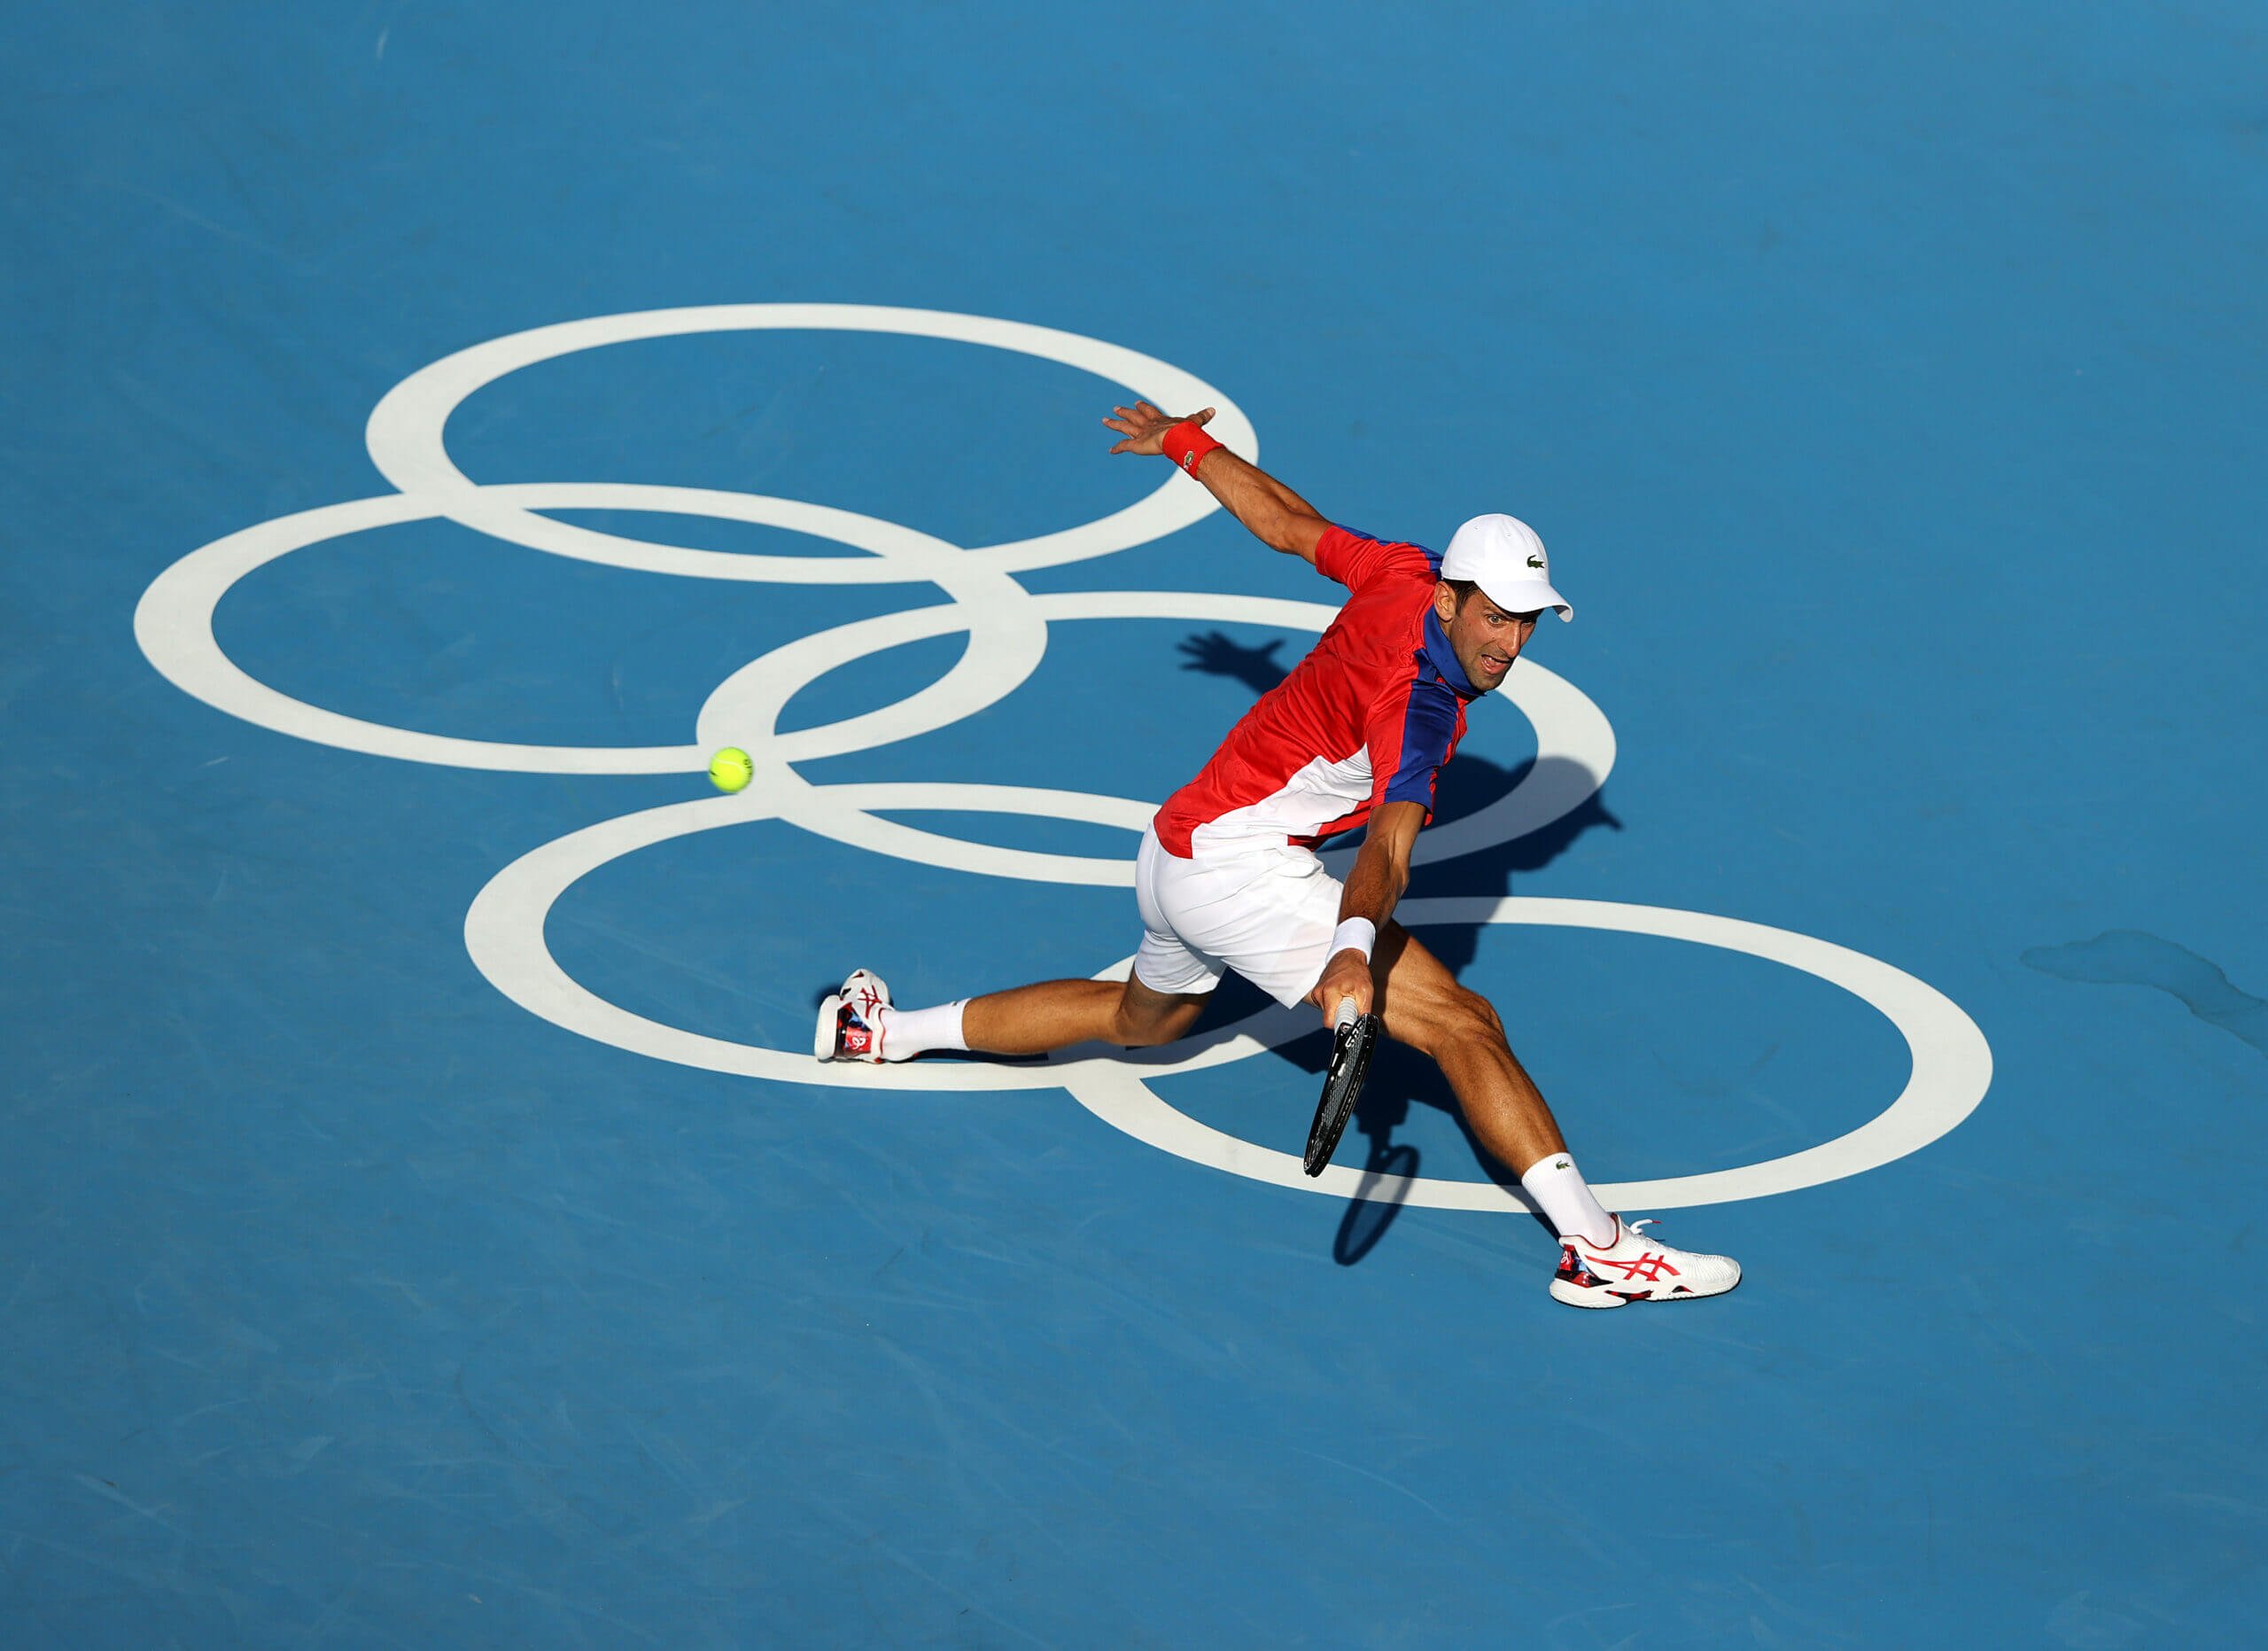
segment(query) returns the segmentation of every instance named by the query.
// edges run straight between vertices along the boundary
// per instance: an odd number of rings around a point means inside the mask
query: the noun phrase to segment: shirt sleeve
[[[1320,573],[1355,591],[1383,577],[1431,572],[1433,562],[1428,552],[1414,544],[1380,541],[1336,524],[1327,528],[1317,543],[1315,565]]]
[[[1366,739],[1373,766],[1372,806],[1405,800],[1422,804],[1431,822],[1438,769],[1448,760],[1456,743],[1459,705],[1455,694],[1439,681],[1413,681],[1406,695],[1391,695],[1374,715]]]

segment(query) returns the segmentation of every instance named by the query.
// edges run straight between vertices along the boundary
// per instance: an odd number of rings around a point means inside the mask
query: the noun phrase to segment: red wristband
[[[1184,420],[1170,428],[1161,440],[1162,451],[1179,469],[1193,476],[1203,456],[1224,445],[1206,433],[1202,426],[1192,420]]]

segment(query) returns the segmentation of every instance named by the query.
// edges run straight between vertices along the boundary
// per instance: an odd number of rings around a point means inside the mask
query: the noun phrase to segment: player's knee
[[[1177,1015],[1159,1016],[1139,1016],[1129,1015],[1122,1009],[1115,1017],[1108,1041],[1124,1047],[1155,1047],[1172,1042],[1180,1036],[1192,1017]]]
[[[1448,1049],[1469,1048],[1486,1044],[1505,1045],[1506,1037],[1503,1024],[1492,1004],[1484,996],[1460,986],[1454,989],[1431,1018],[1432,1046],[1425,1052],[1437,1055]]]

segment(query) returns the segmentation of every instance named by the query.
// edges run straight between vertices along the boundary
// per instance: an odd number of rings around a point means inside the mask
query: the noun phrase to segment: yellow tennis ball
[[[716,752],[709,766],[709,777],[719,790],[729,793],[738,792],[749,784],[752,776],[752,759],[743,749],[728,746]]]

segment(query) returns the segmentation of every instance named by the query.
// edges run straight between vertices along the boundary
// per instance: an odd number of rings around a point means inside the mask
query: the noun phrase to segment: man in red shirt
[[[1595,1308],[1723,1293],[1741,1277],[1732,1259],[1668,1249],[1603,1209],[1576,1169],[1548,1105],[1511,1049],[1498,1016],[1391,917],[1406,885],[1414,837],[1430,819],[1437,772],[1463,736],[1467,704],[1500,685],[1547,607],[1569,620],[1573,611],[1550,584],[1548,555],[1534,532],[1511,516],[1480,516],[1459,529],[1441,557],[1413,544],[1378,541],[1329,523],[1296,493],[1204,434],[1212,409],[1178,420],[1140,401],[1103,422],[1122,437],[1111,452],[1168,456],[1267,545],[1301,558],[1349,589],[1340,616],[1298,666],[1241,719],[1202,771],[1161,807],[1137,857],[1136,892],[1146,934],[1127,981],[1050,981],[915,1011],[894,1007],[881,979],[860,969],[821,1008],[814,1041],[819,1058],[894,1061],[945,1049],[1030,1056],[1095,1039],[1132,1047],[1169,1043],[1190,1031],[1225,970],[1231,967],[1287,1004],[1310,1001],[1330,1019],[1344,1000],[1380,1015],[1386,1033],[1436,1060],[1483,1146],[1512,1170],[1561,1237],[1562,1256],[1550,1293],[1567,1304]],[[1367,836],[1342,886],[1313,852],[1321,838],[1368,824]]]

